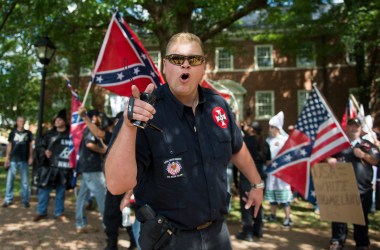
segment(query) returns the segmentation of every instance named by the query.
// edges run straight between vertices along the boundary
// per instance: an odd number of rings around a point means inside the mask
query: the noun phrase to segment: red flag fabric
[[[358,114],[358,111],[353,103],[353,102],[349,97],[345,111],[345,112],[342,118],[341,125],[344,131],[346,131],[346,128],[348,120],[352,118],[356,118]]]
[[[112,17],[99,54],[97,60],[95,67],[92,74],[92,81],[101,86],[121,96],[131,96],[131,86],[136,85],[143,92],[148,84],[153,83],[158,86],[164,83],[163,77],[155,65],[144,47],[130,27],[125,22],[119,13],[115,13]]]
[[[315,87],[310,94],[306,104],[296,123],[295,128],[290,134],[288,139],[275,158],[267,168],[267,172],[271,173],[288,183],[306,199],[311,202],[315,202],[315,195],[310,168],[315,164],[322,160],[343,150],[351,146],[349,141],[321,95]]]
[[[86,126],[86,125],[83,120],[79,116],[78,111],[79,107],[83,104],[79,101],[79,97],[78,95],[74,90],[72,86],[68,80],[67,84],[70,89],[72,94],[71,111],[71,117],[70,134],[69,157],[69,164],[71,168],[75,168],[76,166],[77,158],[79,150],[79,148],[83,135],[84,130]]]

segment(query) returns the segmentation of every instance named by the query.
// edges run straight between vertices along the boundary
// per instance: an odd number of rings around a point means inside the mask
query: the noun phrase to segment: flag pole
[[[347,142],[350,142],[346,134],[343,130],[340,124],[337,120],[334,114],[331,110],[329,105],[327,103],[323,95],[320,93],[318,88],[317,87],[317,83],[313,83],[313,87],[317,94],[320,98],[321,102],[325,105],[326,109],[330,115],[334,122],[337,126],[337,127],[343,135]]]
[[[372,132],[372,130],[367,123],[365,119],[365,115],[363,111],[363,122],[365,127],[367,128],[368,132],[374,141],[376,141],[377,140]],[[360,109],[359,105],[354,95],[352,94],[350,94],[350,98],[353,102],[355,106],[359,111]]]

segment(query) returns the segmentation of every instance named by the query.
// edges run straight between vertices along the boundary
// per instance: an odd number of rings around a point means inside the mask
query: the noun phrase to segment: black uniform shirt
[[[155,105],[156,113],[150,122],[162,129],[162,133],[148,127],[144,130],[138,128],[136,151],[136,156],[138,167],[138,183],[134,190],[137,207],[148,203],[157,213],[166,217],[180,229],[194,229],[198,226],[207,222],[217,220],[227,213],[229,198],[227,191],[227,179],[226,172],[228,163],[232,155],[240,150],[243,142],[240,130],[235,123],[232,113],[228,105],[222,97],[210,90],[199,87],[199,102],[195,116],[191,112],[191,108],[185,106],[172,95],[167,84],[155,90],[157,100]]]

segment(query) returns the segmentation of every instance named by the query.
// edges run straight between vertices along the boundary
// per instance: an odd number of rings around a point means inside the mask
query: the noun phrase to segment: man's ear
[[[166,64],[167,62],[164,58],[163,60],[163,74],[165,74]]]

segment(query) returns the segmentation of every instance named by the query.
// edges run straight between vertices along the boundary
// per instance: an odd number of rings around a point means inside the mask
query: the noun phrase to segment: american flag
[[[311,167],[318,162],[351,146],[349,141],[315,85],[314,90],[310,92],[309,96],[303,109],[296,123],[295,128],[290,134],[288,139],[277,155],[268,167],[267,172],[273,174],[288,183],[306,199],[311,202],[315,202],[315,195],[314,188],[311,176]]]
[[[85,130],[86,125],[83,120],[79,117],[78,110],[82,103],[80,102],[78,94],[76,93],[69,80],[67,80],[67,84],[72,94],[71,111],[71,118],[70,133],[69,156],[69,164],[71,168],[75,168],[76,166],[77,158],[79,150],[79,147],[82,139],[84,128]]]
[[[162,76],[142,44],[132,30],[125,22],[118,12],[113,15],[107,31],[94,69],[92,75],[92,81],[101,86],[121,96],[131,96],[131,86],[136,85],[143,92],[148,84],[153,83],[158,86],[164,83]]]

